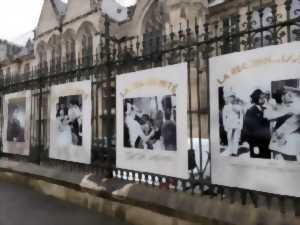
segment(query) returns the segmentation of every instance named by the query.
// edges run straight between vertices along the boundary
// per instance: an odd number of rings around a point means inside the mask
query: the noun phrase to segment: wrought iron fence
[[[2,153],[3,157],[26,160],[50,166],[61,167],[77,172],[89,171],[126,180],[132,182],[137,182],[172,190],[188,191],[194,194],[208,194],[212,196],[220,196],[220,200],[227,199],[231,202],[240,201],[243,205],[251,202],[258,208],[262,203],[272,208],[272,202],[279,201],[280,209],[284,213],[287,209],[286,205],[293,205],[293,212],[299,216],[299,199],[253,191],[224,187],[211,184],[210,175],[210,151],[204,151],[210,133],[209,126],[209,96],[208,92],[209,74],[209,58],[214,56],[293,41],[300,40],[300,0],[286,0],[284,4],[277,5],[275,1],[264,2],[260,1],[248,1],[242,13],[231,15],[222,20],[215,16],[207,15],[207,23],[200,25],[197,18],[193,21],[186,21],[186,24],[180,24],[179,29],[176,33],[171,25],[169,33],[155,32],[159,35],[145,39],[138,37],[133,37],[120,41],[111,38],[109,32],[109,21],[105,23],[105,32],[99,36],[98,55],[75,56],[55,59],[51,62],[42,62],[29,73],[23,74],[6,75],[0,77],[0,89],[2,95],[22,90],[32,90],[31,123],[31,152],[29,158],[19,157]],[[181,62],[188,62],[188,97],[189,157],[190,180],[183,180],[165,176],[137,171],[132,171],[116,168],[115,161],[116,157],[115,102],[115,84],[117,75],[144,69],[175,64]],[[92,81],[92,164],[88,166],[79,164],[55,160],[48,158],[49,142],[49,118],[48,99],[51,85],[57,84],[78,81],[88,79]]]

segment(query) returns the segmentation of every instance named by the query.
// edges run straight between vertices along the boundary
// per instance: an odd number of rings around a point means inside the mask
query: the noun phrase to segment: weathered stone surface
[[[187,193],[162,190],[141,184],[133,184],[117,179],[90,179],[95,176],[88,174],[86,175],[63,171],[53,168],[45,168],[30,163],[12,162],[0,160],[0,179],[4,179],[16,183],[28,185],[38,191],[62,200],[68,201],[87,208],[93,209],[106,215],[111,217],[115,217],[133,224],[142,225],[162,224],[163,225],[189,224],[218,225],[228,224],[245,225],[293,225],[300,224],[300,219],[294,216],[290,208],[287,213],[280,212],[280,202],[273,201],[269,207],[262,197],[262,202],[258,203],[259,207],[255,208],[253,204],[242,205],[240,200],[233,203],[225,196],[223,200],[217,197],[201,195],[192,195]],[[293,201],[285,202],[292,207]]]
[[[94,211],[83,208],[70,203],[53,198],[37,192],[29,187],[4,181],[0,181],[0,224],[3,225],[75,225],[130,225],[115,218],[109,218]]]
[[[126,213],[126,220],[130,223],[144,225],[151,225],[155,224],[160,225],[173,225],[173,218],[159,214],[155,213],[151,211],[136,207],[129,207]]]

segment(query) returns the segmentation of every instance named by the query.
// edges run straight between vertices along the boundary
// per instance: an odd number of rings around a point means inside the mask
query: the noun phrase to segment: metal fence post
[[[38,146],[34,151],[33,161],[38,164],[40,164],[40,159],[43,146],[42,141],[42,111],[43,103],[42,105],[43,91],[43,82],[42,73],[40,73],[39,75],[38,73],[39,79],[38,78],[39,84],[39,93],[38,108],[39,112],[38,110]]]

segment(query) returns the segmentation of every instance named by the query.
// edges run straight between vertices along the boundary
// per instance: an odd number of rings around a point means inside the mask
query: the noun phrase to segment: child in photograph
[[[241,132],[243,124],[243,111],[241,106],[239,103],[235,93],[231,90],[226,93],[225,91],[225,103],[226,103],[223,109],[222,116],[223,124],[227,135],[228,147],[227,146],[228,151],[231,155],[232,156],[237,156],[238,154],[239,143],[241,135]]]

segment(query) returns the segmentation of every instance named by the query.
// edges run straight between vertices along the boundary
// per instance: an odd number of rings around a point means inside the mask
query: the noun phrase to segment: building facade
[[[155,49],[159,49],[165,43],[164,39],[172,39],[172,35],[178,37],[178,41],[171,42],[180,45],[187,36],[181,34],[191,29],[197,30],[193,40],[201,42],[201,33],[206,34],[210,38],[217,37],[216,48],[222,54],[274,44],[273,34],[266,30],[259,30],[260,27],[272,26],[275,17],[277,22],[290,20],[298,16],[300,5],[298,0],[257,0],[253,1],[239,0],[212,0],[208,1],[200,0],[139,0],[136,6],[129,9],[130,13],[128,21],[120,23],[110,21],[110,35],[114,43],[111,49],[125,48],[140,45],[141,54],[148,55]],[[12,79],[17,76],[23,79],[31,75],[36,71],[45,71],[49,74],[55,74],[60,71],[72,70],[84,65],[91,65],[104,57],[101,53],[104,47],[105,23],[104,14],[101,10],[101,0],[70,0],[66,3],[56,0],[44,0],[39,20],[34,32],[34,40],[28,42],[25,47],[14,47],[14,50],[7,51],[4,44],[0,41],[0,74],[3,79]],[[208,138],[208,104],[207,87],[208,81],[207,64],[198,65],[191,63],[190,68],[191,89],[190,109],[192,121],[197,120],[198,114],[201,113],[201,123],[192,123],[191,137],[199,137]],[[300,39],[300,33],[297,26],[285,26],[277,32],[278,43],[296,40]],[[246,29],[247,26],[258,30],[251,35],[239,35],[235,37],[234,34]],[[46,116],[49,111],[45,105],[43,114],[45,118],[44,133],[48,133],[49,121]],[[177,55],[166,59],[167,64],[175,63]],[[100,131],[95,133],[97,137],[105,136]],[[100,95],[104,90],[98,89],[94,90]],[[37,137],[37,129],[33,129],[33,136]],[[97,111],[104,111],[99,103]],[[97,118],[93,118],[95,123],[101,124]],[[33,117],[37,119],[37,113],[33,113]],[[125,40],[126,45],[119,44]],[[42,102],[47,104],[47,98]],[[40,104],[36,100],[34,104]]]
[[[37,26],[34,31],[33,52],[30,46],[24,46],[21,55],[18,50],[10,54],[10,57],[1,57],[1,70],[6,71],[9,67],[12,74],[20,74],[24,73],[28,66],[32,69],[47,62],[52,69],[59,64],[66,62],[77,62],[79,58],[90,55],[96,56],[99,51],[99,37],[104,31],[104,15],[101,11],[101,0],[70,0],[66,3],[59,0],[45,0],[41,12]],[[119,39],[123,37],[136,36],[142,37],[146,32],[155,34],[163,32],[167,32],[170,28],[170,24],[175,24],[174,29],[178,29],[179,23],[185,23],[186,19],[194,20],[195,17],[199,17],[202,23],[207,10],[206,5],[200,0],[174,0],[170,1],[154,0],[149,1],[145,0],[140,0],[134,8],[131,16],[129,20],[121,23],[111,23],[111,31],[112,35]],[[23,57],[27,52],[27,57]],[[17,62],[13,61],[18,58]]]

